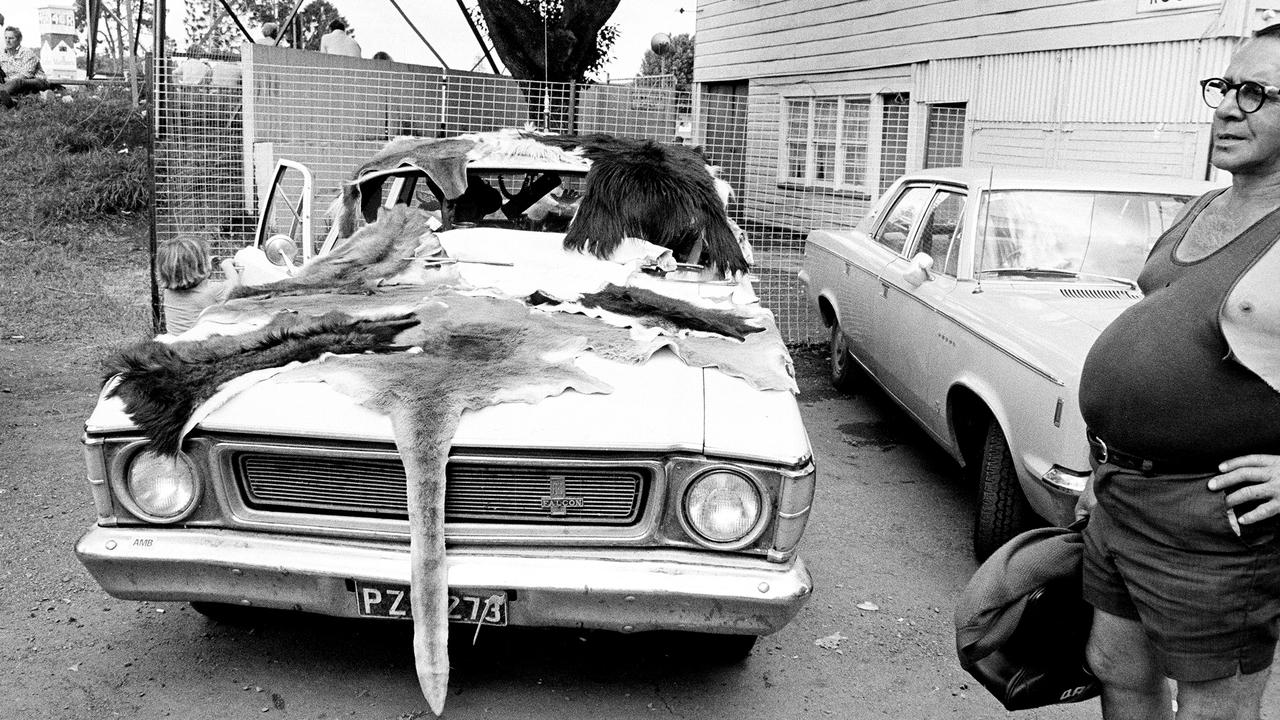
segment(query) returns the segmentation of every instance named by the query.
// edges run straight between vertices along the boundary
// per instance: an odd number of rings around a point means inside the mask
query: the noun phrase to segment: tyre
[[[831,382],[836,388],[847,391],[854,389],[855,385],[855,376],[858,370],[855,362],[849,352],[847,340],[842,331],[841,326],[838,320],[833,320],[829,337],[830,365],[829,369]]]
[[[1031,527],[1033,514],[1019,483],[1007,441],[998,423],[994,419],[989,422],[977,469],[977,495],[973,541],[975,558],[981,561],[1014,536]]]

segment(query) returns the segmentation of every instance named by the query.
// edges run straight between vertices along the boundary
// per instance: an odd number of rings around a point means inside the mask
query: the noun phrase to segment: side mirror
[[[293,266],[295,260],[299,254],[299,248],[293,239],[286,235],[278,234],[271,236],[264,245],[263,250],[266,257],[272,264],[279,266]]]
[[[918,253],[910,260],[910,266],[903,275],[904,280],[914,287],[918,287],[925,282],[931,280],[930,270],[934,262],[933,257],[925,253]]]

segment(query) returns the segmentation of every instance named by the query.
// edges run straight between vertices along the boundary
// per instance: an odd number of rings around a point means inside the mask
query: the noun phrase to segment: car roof
[[[591,161],[585,158],[581,158],[581,162],[568,162],[561,160],[552,160],[519,156],[510,156],[502,154],[494,153],[467,163],[467,170],[517,171],[524,172],[531,171],[554,172],[574,174],[584,174],[590,169]]]
[[[1165,176],[1077,170],[975,166],[928,169],[909,173],[904,176],[905,181],[929,181],[962,184],[973,188],[1001,190],[1027,189],[1036,190],[1064,190],[1108,192],[1140,192],[1200,195],[1216,187],[1226,186],[1226,182],[1216,183],[1207,181]]]

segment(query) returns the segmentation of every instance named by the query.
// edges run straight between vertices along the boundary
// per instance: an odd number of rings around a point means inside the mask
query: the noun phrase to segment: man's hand
[[[1280,515],[1280,455],[1268,455],[1256,454],[1231,459],[1218,466],[1222,474],[1209,479],[1208,489],[1214,491],[1243,486],[1226,495],[1227,506],[1234,508],[1243,504],[1261,503],[1248,512],[1238,516],[1240,524],[1250,524]]]

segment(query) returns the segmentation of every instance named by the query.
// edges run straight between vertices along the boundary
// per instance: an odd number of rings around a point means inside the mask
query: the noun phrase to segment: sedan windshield
[[[1057,278],[1082,276],[1087,280],[1097,276],[1136,279],[1153,244],[1172,223],[1190,196],[1165,194],[1064,191],[1008,190],[985,193],[979,215],[977,246],[979,272]]]

